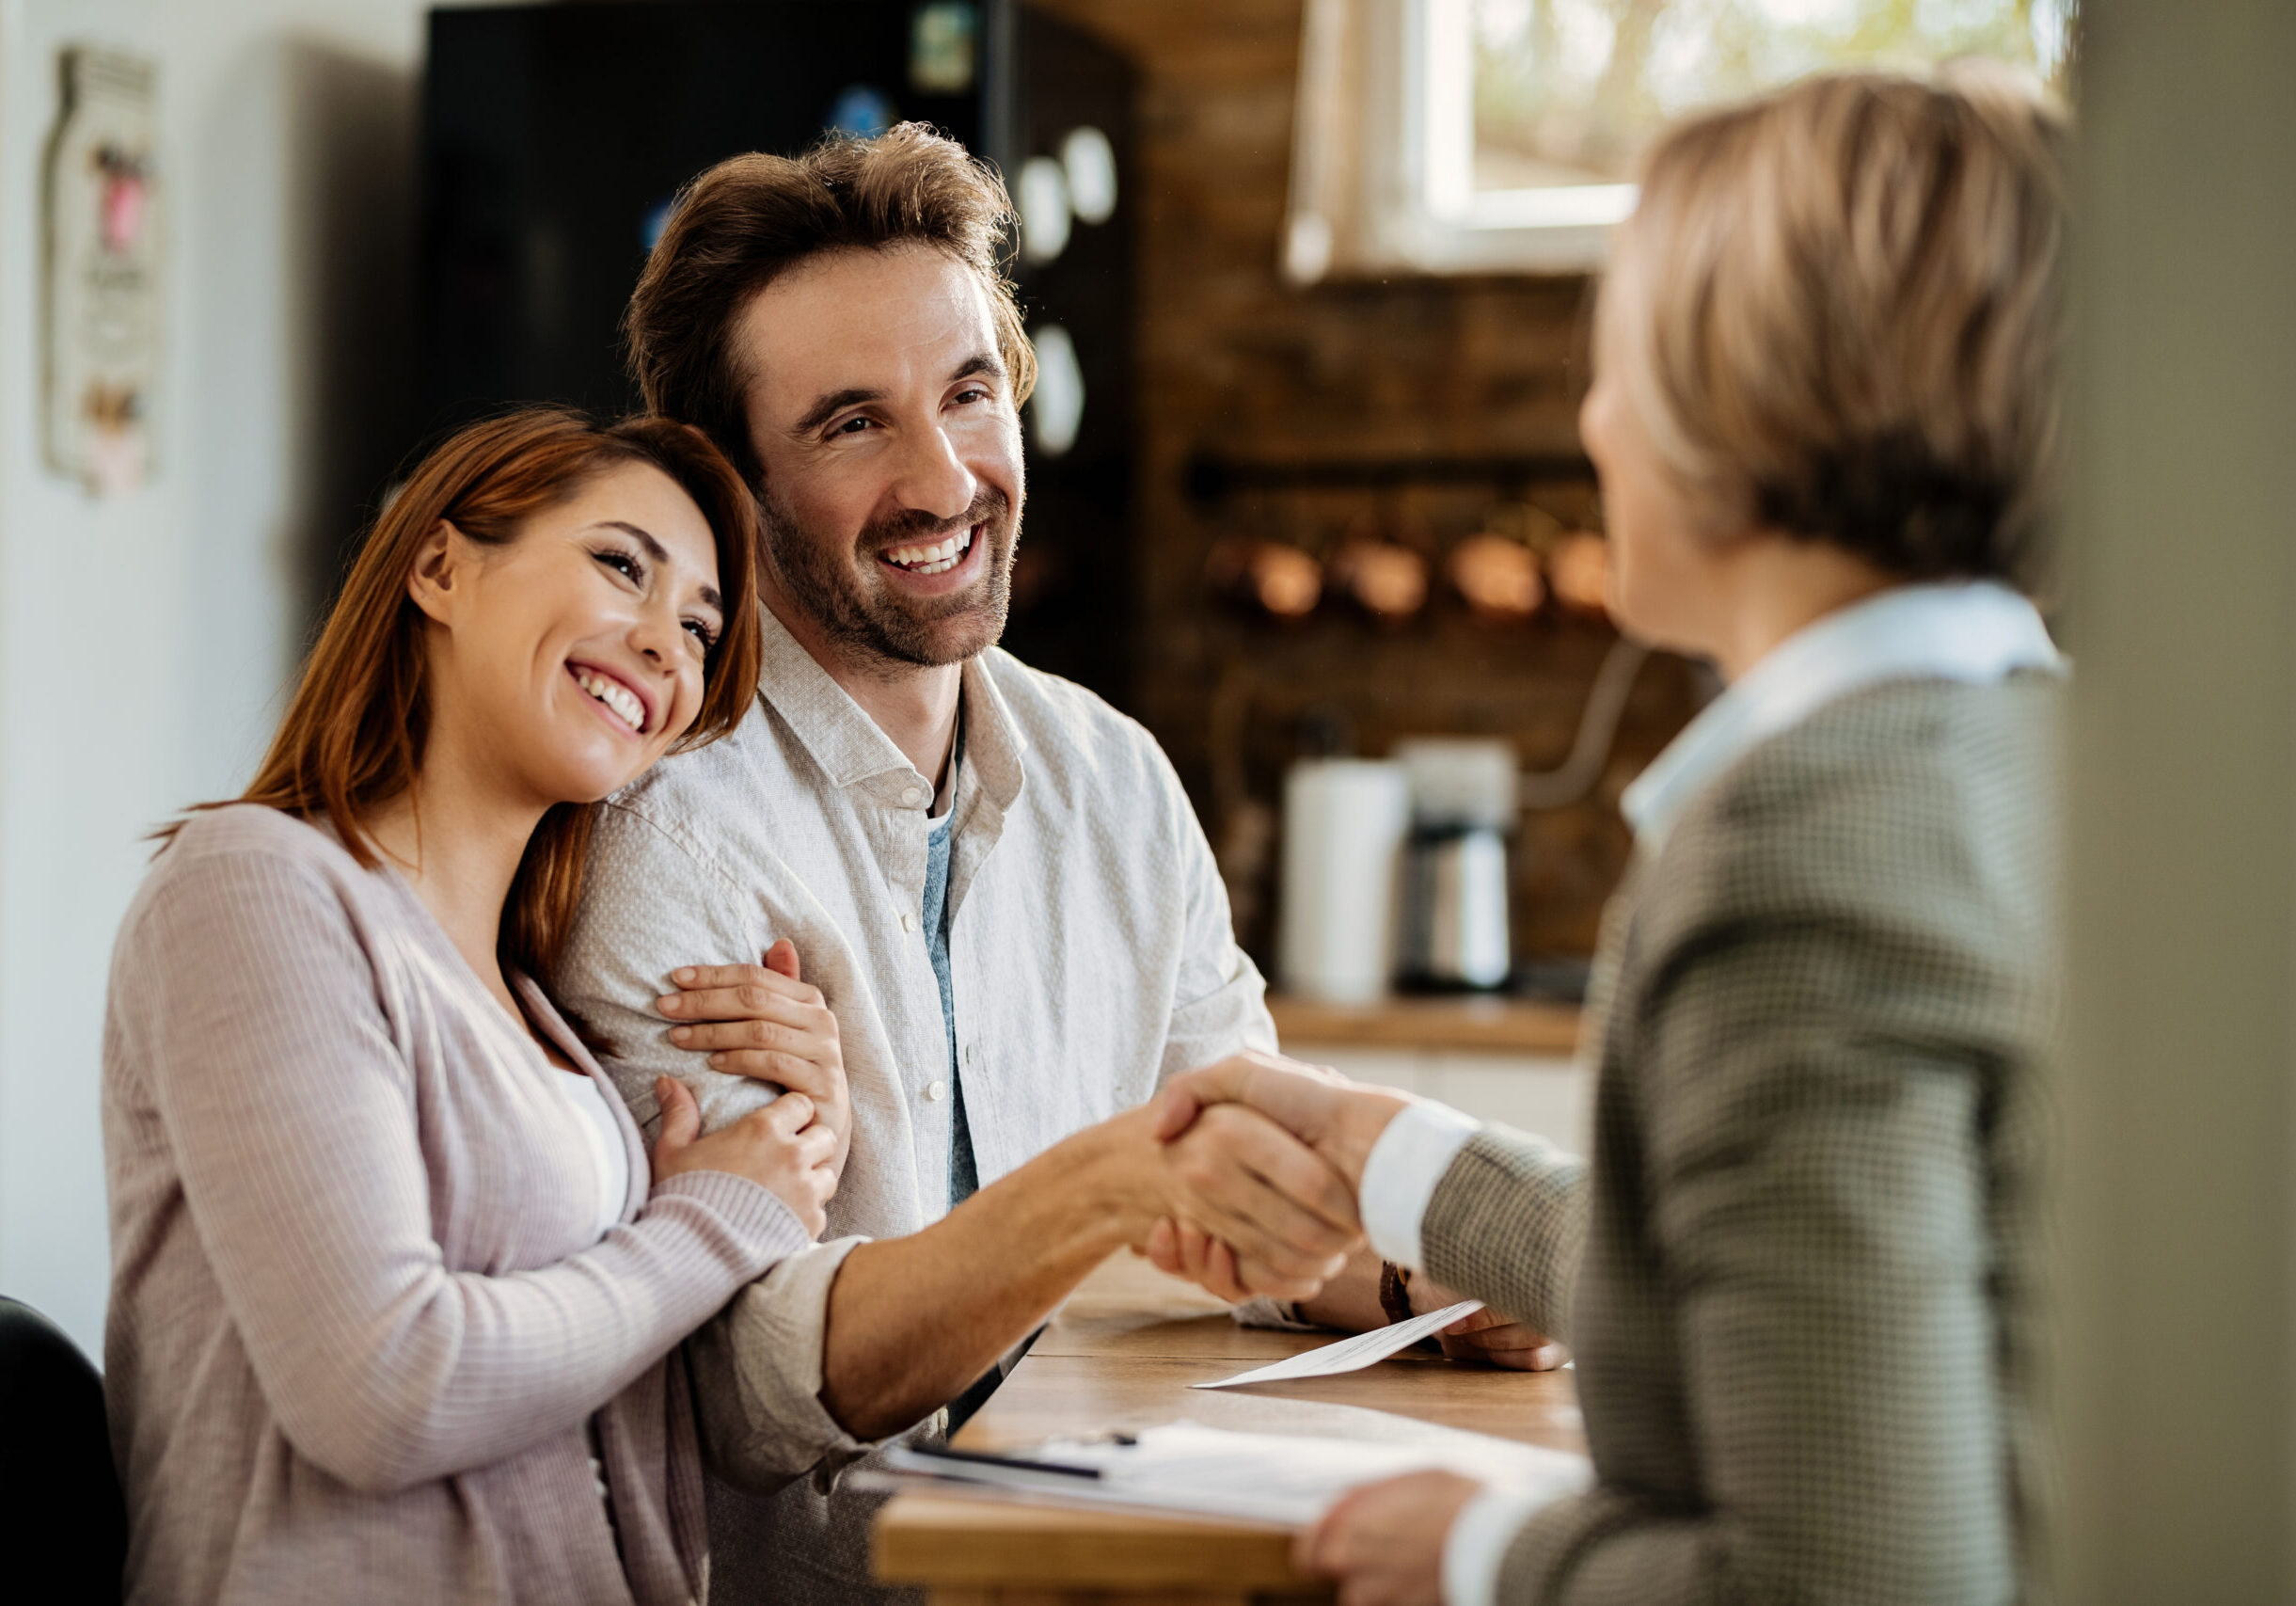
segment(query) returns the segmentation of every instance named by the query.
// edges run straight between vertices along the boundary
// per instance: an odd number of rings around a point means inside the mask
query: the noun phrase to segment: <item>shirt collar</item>
[[[2064,664],[2036,610],[2026,597],[1995,580],[1899,586],[1823,616],[1776,646],[1695,718],[1623,794],[1620,805],[1644,851],[1655,851],[1692,800],[1754,746],[1798,724],[1830,703],[1881,682],[1914,678],[1939,678],[1972,684],[1992,684],[2021,669],[2063,674]]]
[[[768,609],[761,607],[762,658],[759,686],[762,697],[785,722],[831,782],[840,789],[880,777],[915,778],[915,771],[900,749]],[[965,661],[960,674],[966,769],[1001,814],[1020,794],[1026,740],[985,664],[986,652]]]

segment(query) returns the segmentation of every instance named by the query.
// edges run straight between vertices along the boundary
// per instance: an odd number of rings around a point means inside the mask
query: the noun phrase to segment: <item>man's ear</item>
[[[436,623],[450,624],[455,590],[463,576],[467,542],[451,521],[441,518],[417,549],[407,579],[407,593],[416,605]]]

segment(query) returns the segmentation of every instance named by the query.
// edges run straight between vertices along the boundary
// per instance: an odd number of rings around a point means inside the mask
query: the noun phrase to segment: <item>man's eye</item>
[[[863,415],[844,421],[832,429],[831,435],[848,435],[861,433],[874,426],[874,421]]]
[[[956,399],[959,402],[985,402],[992,399],[990,392],[985,389],[975,387],[959,392]]]

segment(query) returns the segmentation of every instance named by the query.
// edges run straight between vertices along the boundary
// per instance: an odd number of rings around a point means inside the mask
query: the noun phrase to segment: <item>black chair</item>
[[[65,1333],[29,1306],[0,1296],[0,1598],[69,1606],[98,1602],[119,1606],[126,1548],[125,1512],[111,1455],[101,1376]]]

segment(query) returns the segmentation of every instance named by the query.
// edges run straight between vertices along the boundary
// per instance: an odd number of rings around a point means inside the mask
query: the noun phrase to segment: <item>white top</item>
[[[2063,674],[2065,664],[2032,602],[1998,581],[1975,581],[1902,586],[1828,614],[1775,647],[1701,713],[1624,792],[1621,803],[1642,852],[1655,853],[1693,800],[1757,745],[1796,726],[1833,701],[1892,679],[1941,678],[1974,684],[1994,683],[2021,669]],[[1368,1155],[1360,1188],[1360,1210],[1368,1239],[1383,1258],[1416,1268],[1423,1264],[1421,1220],[1442,1178],[1480,1123],[1449,1106],[1422,1100],[1394,1117]],[[1445,1542],[1442,1585],[1445,1606],[1494,1606],[1497,1576],[1513,1536],[1549,1497],[1487,1487],[1463,1509]]]
[[[621,1219],[630,1186],[630,1169],[623,1133],[598,1085],[589,1074],[552,1068],[551,1081],[578,1112],[599,1182],[593,1237],[601,1238]]]
[[[1974,684],[1994,683],[2021,669],[2062,674],[2064,663],[2031,601],[1996,580],[1899,586],[1824,616],[1775,647],[1694,719],[1625,791],[1620,804],[1643,851],[1655,852],[1691,800],[1754,746],[1797,725],[1831,702],[1890,679],[1941,678]]]

